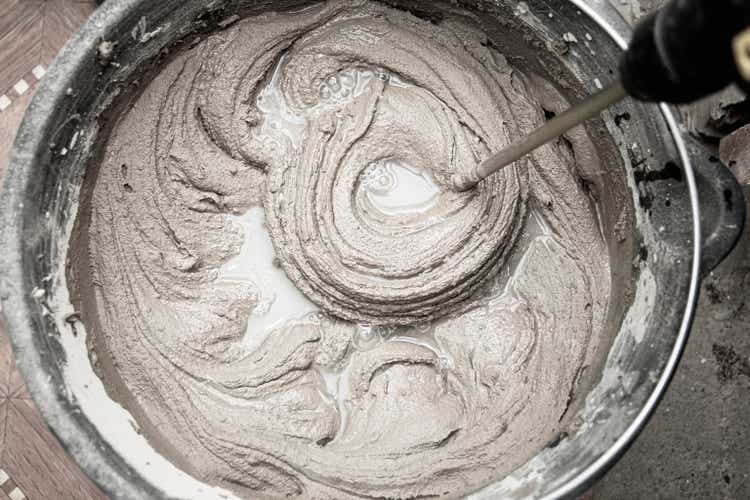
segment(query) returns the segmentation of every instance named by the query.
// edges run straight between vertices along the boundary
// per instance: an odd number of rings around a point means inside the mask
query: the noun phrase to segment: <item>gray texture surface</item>
[[[741,499],[750,498],[750,356],[750,304],[747,299],[750,288],[750,231],[746,228],[742,239],[732,255],[705,280],[693,330],[684,356],[666,396],[640,437],[622,459],[594,489],[594,499],[662,498]],[[745,127],[722,141],[721,158],[731,167],[743,186],[746,198],[750,198],[750,128]],[[695,129],[703,113],[694,108],[685,110],[683,116]],[[642,1],[635,8],[645,12],[665,2],[659,0]],[[626,12],[638,2],[631,0],[611,0]]]

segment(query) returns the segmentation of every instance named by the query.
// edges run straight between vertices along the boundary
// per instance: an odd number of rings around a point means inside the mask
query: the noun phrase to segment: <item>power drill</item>
[[[683,104],[697,100],[735,83],[748,92],[750,86],[750,0],[673,0],[663,8],[645,18],[636,26],[630,46],[621,59],[619,68],[622,83],[628,95],[643,101]]]

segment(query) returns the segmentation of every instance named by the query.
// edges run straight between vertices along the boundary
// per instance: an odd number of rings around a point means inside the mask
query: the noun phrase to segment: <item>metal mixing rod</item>
[[[602,111],[629,96],[641,101],[683,104],[697,100],[735,83],[746,91],[750,88],[750,0],[672,0],[665,7],[645,18],[636,26],[631,43],[620,60],[620,79],[554,118],[539,128],[465,172],[455,174],[452,180],[455,190],[466,191],[476,186],[479,182],[589,119],[599,115]]]

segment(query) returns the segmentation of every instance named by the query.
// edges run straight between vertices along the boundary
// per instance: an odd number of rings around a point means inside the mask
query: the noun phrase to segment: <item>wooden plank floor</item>
[[[78,467],[52,435],[29,397],[20,374],[16,368],[0,313],[0,500],[21,500],[25,498],[33,500],[97,500],[106,498]],[[24,112],[30,101],[36,86],[59,49],[95,8],[94,0],[0,0],[0,180],[5,169],[8,151]]]

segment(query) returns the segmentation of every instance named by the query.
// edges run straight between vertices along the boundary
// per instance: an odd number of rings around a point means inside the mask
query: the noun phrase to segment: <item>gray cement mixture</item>
[[[295,12],[249,18],[211,36],[171,60],[114,127],[79,226],[80,239],[71,241],[77,289],[99,362],[98,370],[111,394],[131,411],[155,447],[195,477],[244,497],[365,498],[457,497],[501,478],[527,461],[573,424],[568,411],[583,371],[591,362],[604,326],[610,293],[609,262],[595,207],[578,180],[604,168],[589,137],[581,127],[465,194],[451,191],[449,178],[541,124],[547,110],[562,110],[568,105],[549,81],[514,67],[498,48],[492,48],[470,14],[453,16],[437,25],[376,3],[333,1]]]

